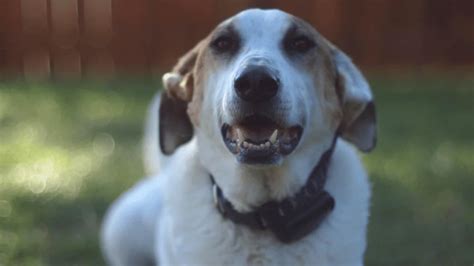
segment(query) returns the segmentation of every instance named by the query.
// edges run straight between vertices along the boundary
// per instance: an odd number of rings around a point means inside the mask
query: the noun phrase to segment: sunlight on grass
[[[0,265],[103,265],[98,245],[98,234],[102,217],[109,204],[121,193],[142,177],[141,138],[144,117],[148,102],[156,90],[153,82],[116,81],[107,83],[91,82],[79,84],[29,84],[17,81],[0,85]],[[473,113],[474,85],[473,80],[435,79],[385,79],[372,79],[377,106],[379,128],[378,145],[374,152],[364,156],[373,186],[372,206],[366,259],[367,265],[471,265],[474,261],[472,250],[474,243],[474,198],[472,192],[474,185],[474,125],[471,121]]]
[[[83,130],[80,125],[94,123],[108,124],[114,118],[119,117],[124,107],[124,101],[115,95],[105,95],[97,92],[87,91],[81,93],[76,103],[78,112],[73,114],[64,114],[57,95],[45,88],[29,91],[2,91],[2,99],[9,104],[3,110],[0,117],[7,125],[2,127],[1,138],[4,143],[0,149],[2,170],[1,187],[18,191],[25,190],[35,194],[48,193],[60,194],[65,197],[75,198],[80,191],[82,184],[89,174],[102,166],[103,161],[113,154],[115,143],[114,138],[108,133],[96,133],[92,139],[82,139],[77,147],[74,142],[66,145],[60,143],[67,141],[65,133],[74,134],[71,130]],[[29,103],[24,102],[24,98],[35,98]],[[72,120],[67,118],[72,115],[79,116]],[[75,120],[81,120],[80,124],[74,125]],[[75,147],[71,149],[71,144]]]
[[[69,264],[73,262],[93,265],[102,264],[98,248],[97,237],[101,219],[105,209],[114,197],[141,177],[140,145],[142,122],[147,102],[155,90],[151,87],[147,88],[140,87],[124,92],[116,88],[116,84],[97,83],[56,85],[42,84],[11,83],[0,85],[0,259],[0,265],[7,264],[35,265],[42,264]]]

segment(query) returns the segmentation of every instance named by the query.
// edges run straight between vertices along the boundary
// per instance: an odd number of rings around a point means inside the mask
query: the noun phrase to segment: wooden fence
[[[119,74],[152,74],[169,68],[177,57],[210,31],[218,22],[240,10],[250,7],[268,7],[279,8],[304,18],[317,27],[320,32],[349,53],[361,66],[382,68],[387,67],[439,66],[444,67],[472,66],[474,62],[474,0],[468,0],[291,0],[98,0],[0,0],[0,78],[19,76],[39,78],[56,77],[112,76]]]

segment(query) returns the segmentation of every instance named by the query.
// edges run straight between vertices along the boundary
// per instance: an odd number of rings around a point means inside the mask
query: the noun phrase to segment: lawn
[[[103,214],[111,201],[143,175],[141,156],[141,139],[144,115],[148,102],[159,86],[153,81],[122,81],[109,82],[57,83],[53,85],[45,83],[5,82],[0,84],[0,265],[102,265],[97,236]],[[372,213],[369,231],[369,244],[366,256],[367,265],[474,265],[474,80],[445,77],[441,78],[389,78],[371,77],[376,98],[379,127],[378,146],[374,152],[363,156],[373,183]]]

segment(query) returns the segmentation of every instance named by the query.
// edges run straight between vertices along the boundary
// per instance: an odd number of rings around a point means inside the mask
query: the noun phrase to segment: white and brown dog
[[[366,230],[369,213],[370,188],[366,173],[351,143],[364,152],[374,148],[376,136],[375,113],[372,95],[368,84],[351,60],[304,21],[281,11],[252,9],[244,11],[225,21],[180,59],[172,71],[163,76],[166,92],[156,97],[150,108],[146,137],[146,161],[154,177],[146,179],[127,192],[113,204],[106,217],[102,233],[102,247],[108,263],[117,265],[362,265],[366,242]]]

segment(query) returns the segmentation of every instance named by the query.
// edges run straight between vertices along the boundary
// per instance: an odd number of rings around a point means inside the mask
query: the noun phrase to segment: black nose
[[[237,94],[240,98],[246,101],[253,102],[260,102],[269,100],[277,94],[279,86],[279,81],[271,75],[267,69],[258,65],[257,67],[249,67],[240,74],[237,78],[234,83],[234,87]]]

